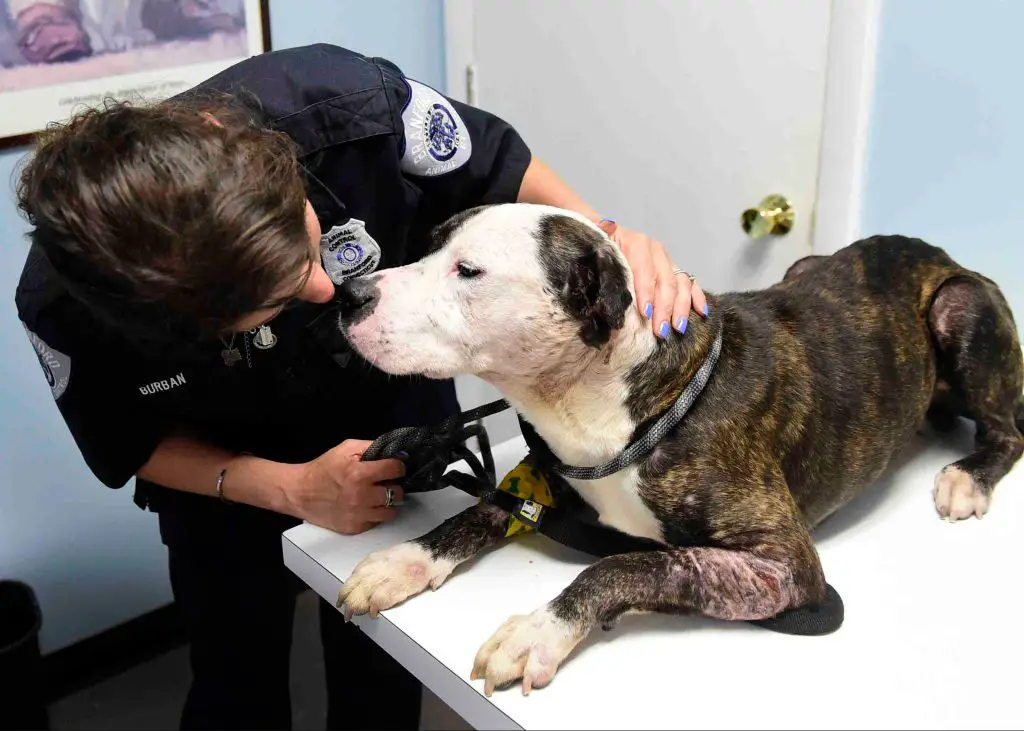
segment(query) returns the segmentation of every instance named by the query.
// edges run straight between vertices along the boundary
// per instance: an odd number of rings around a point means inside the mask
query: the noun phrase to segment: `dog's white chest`
[[[648,538],[660,542],[664,541],[661,523],[653,514],[641,499],[638,490],[637,467],[629,467],[613,475],[597,480],[585,480],[569,479],[568,481],[587,502],[597,511],[600,522],[631,535]]]

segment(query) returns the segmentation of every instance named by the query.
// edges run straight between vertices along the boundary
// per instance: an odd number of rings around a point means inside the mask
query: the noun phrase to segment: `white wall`
[[[12,296],[26,255],[25,228],[13,205],[13,174],[25,150],[0,153],[0,289],[7,300],[0,313],[0,429],[0,578],[17,578],[29,582],[38,593],[45,619],[41,640],[44,652],[52,651],[162,605],[170,600],[164,550],[158,535],[155,515],[140,511],[132,502],[131,486],[116,492],[103,487],[85,468],[51,398],[35,356],[16,317]],[[272,39],[275,48],[325,41],[393,60],[408,73],[442,89],[444,82],[441,0],[271,0]]]

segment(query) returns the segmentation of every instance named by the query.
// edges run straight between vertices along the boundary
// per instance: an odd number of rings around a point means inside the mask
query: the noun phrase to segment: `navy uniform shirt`
[[[452,381],[386,377],[352,354],[337,331],[333,305],[298,304],[287,308],[270,323],[278,344],[264,351],[253,346],[252,336],[239,333],[234,343],[243,359],[230,367],[224,364],[221,342],[204,343],[155,356],[118,329],[110,328],[66,288],[46,257],[33,245],[16,292],[17,308],[60,412],[92,472],[110,488],[125,485],[169,432],[184,432],[226,448],[285,462],[306,462],[348,438],[371,439],[394,427],[434,422],[457,409]],[[323,231],[321,250],[326,266],[355,273],[403,265],[422,257],[429,248],[431,229],[455,213],[475,205],[515,201],[531,156],[526,144],[510,126],[494,116],[454,101],[407,77],[394,64],[327,44],[266,53],[243,61],[185,93],[219,90],[258,100],[261,124],[287,133],[300,147],[308,194]],[[140,482],[136,501],[155,509],[184,495]],[[345,227],[355,221],[364,222],[366,234],[353,249]]]

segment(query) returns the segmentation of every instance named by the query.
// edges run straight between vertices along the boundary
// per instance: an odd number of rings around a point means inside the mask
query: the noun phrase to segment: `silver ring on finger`
[[[392,507],[394,504],[394,491],[392,487],[385,487],[386,500],[383,507],[388,508]]]
[[[678,276],[681,275],[686,276],[690,280],[691,284],[695,282],[695,277],[690,273],[676,267],[673,269],[673,273]]]

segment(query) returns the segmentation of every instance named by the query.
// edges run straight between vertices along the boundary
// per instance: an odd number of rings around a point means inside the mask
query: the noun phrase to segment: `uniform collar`
[[[325,230],[336,224],[346,222],[350,217],[345,205],[325,183],[320,180],[306,165],[299,163],[307,183],[307,195],[320,222],[321,228]]]

